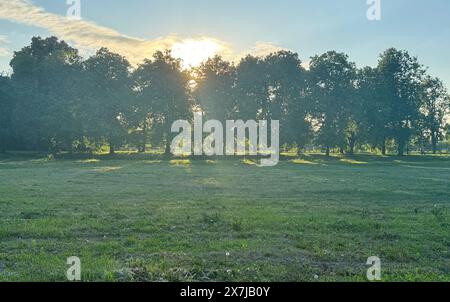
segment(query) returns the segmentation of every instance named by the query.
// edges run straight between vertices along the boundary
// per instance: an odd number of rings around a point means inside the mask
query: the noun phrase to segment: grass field
[[[82,260],[82,281],[366,281],[367,257],[378,256],[382,259],[382,281],[450,281],[450,157],[414,156],[404,158],[365,156],[351,158],[307,156],[300,160],[286,159],[274,168],[260,168],[240,159],[216,161],[162,160],[153,158],[121,156],[116,158],[100,157],[91,160],[33,158],[16,156],[0,156],[0,281],[66,281],[66,257],[77,256]]]

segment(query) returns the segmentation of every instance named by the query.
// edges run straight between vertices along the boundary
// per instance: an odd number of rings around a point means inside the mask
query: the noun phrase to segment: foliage
[[[192,119],[193,112],[202,112],[206,119],[276,120],[280,121],[280,143],[287,148],[301,149],[316,147],[324,148],[329,156],[335,147],[342,153],[352,154],[368,146],[385,154],[394,144],[400,156],[412,149],[437,152],[446,135],[445,128],[450,106],[448,93],[441,80],[429,76],[423,66],[406,51],[388,49],[380,57],[378,66],[358,69],[346,54],[332,51],[311,58],[308,71],[304,68],[298,54],[290,51],[278,51],[262,57],[246,56],[236,65],[218,56],[209,59],[198,67],[187,70],[183,69],[181,61],[173,57],[170,51],[159,51],[136,67],[132,66],[124,57],[103,48],[87,59],[81,58],[76,49],[54,37],[46,38],[34,37],[30,45],[15,53],[10,65],[13,71],[11,77],[0,77],[0,151],[13,150],[49,151],[53,154],[64,151],[75,152],[91,152],[108,144],[111,155],[118,149],[137,149],[144,153],[149,144],[155,147],[165,144],[165,154],[170,153],[171,125],[177,119]]]

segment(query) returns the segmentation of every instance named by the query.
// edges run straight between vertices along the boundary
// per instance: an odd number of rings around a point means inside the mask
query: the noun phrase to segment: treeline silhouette
[[[332,51],[312,57],[307,69],[303,68],[297,52],[281,51],[263,57],[247,56],[236,65],[216,56],[198,67],[184,70],[180,60],[173,57],[169,51],[159,51],[134,69],[124,57],[103,48],[84,61],[77,50],[55,37],[46,38],[34,37],[30,45],[15,53],[10,63],[12,70],[11,76],[0,76],[0,151],[12,150],[90,152],[106,147],[112,153],[119,149],[136,149],[144,153],[147,147],[160,148],[169,154],[172,135],[170,131],[173,121],[180,119],[192,119],[194,111],[202,110],[206,119],[227,120],[280,120],[280,141],[284,148],[295,148],[299,153],[306,148],[320,148],[328,155],[333,151],[352,154],[358,150],[378,150],[385,155],[388,149],[402,155],[411,148],[436,153],[449,128],[444,121],[450,107],[448,92],[440,79],[431,77],[417,59],[404,51],[389,49],[381,54],[376,68],[366,67],[359,69],[345,54]]]

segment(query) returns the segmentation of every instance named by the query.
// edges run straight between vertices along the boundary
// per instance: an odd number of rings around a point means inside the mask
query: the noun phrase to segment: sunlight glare
[[[209,58],[214,56],[218,54],[222,51],[223,47],[220,43],[212,39],[208,38],[204,38],[200,39],[186,39],[180,42],[175,43],[172,47],[172,53],[174,57],[178,58],[183,60],[183,67],[185,68],[196,67]]]

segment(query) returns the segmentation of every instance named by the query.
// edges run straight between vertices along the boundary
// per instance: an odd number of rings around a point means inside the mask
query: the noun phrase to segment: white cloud
[[[43,8],[38,7],[26,0],[9,0],[0,2],[0,18],[27,25],[39,27],[47,30],[60,38],[72,43],[82,51],[91,51],[103,47],[107,47],[113,51],[123,54],[133,60],[140,60],[146,57],[150,57],[153,52],[158,49],[170,47],[176,39],[175,35],[150,41],[127,36],[109,28],[97,25],[95,23],[87,21],[70,19],[66,17],[46,12]]]
[[[4,44],[8,44],[9,42],[8,38],[5,36],[0,35],[0,57],[10,56],[9,55],[11,54],[9,50]]]
[[[255,43],[257,44],[253,47],[249,50],[241,53],[238,57],[243,57],[248,54],[251,54],[255,56],[264,56],[281,50],[285,50],[286,49],[269,42],[265,42],[259,41]]]
[[[125,56],[134,64],[140,62],[145,58],[150,58],[156,50],[171,49],[175,46],[189,39],[184,39],[175,34],[170,35],[152,40],[147,40],[135,37],[128,36],[110,28],[98,25],[96,23],[84,20],[76,20],[59,15],[47,12],[42,8],[35,5],[30,0],[2,0],[0,3],[0,19],[5,19],[14,22],[27,25],[34,26],[47,30],[58,37],[72,44],[80,50],[82,54],[89,54],[101,47],[106,47],[111,50]],[[237,60],[246,54],[263,55],[281,49],[281,48],[270,43],[258,42],[251,50],[241,53],[236,53],[226,42],[211,38],[205,37],[197,37],[194,39],[201,40],[208,39],[216,42],[218,46],[217,53],[222,55],[229,60]],[[0,54],[5,54],[5,50],[0,50]]]
[[[6,48],[2,47],[0,47],[0,57],[5,57],[10,55],[10,51]]]

